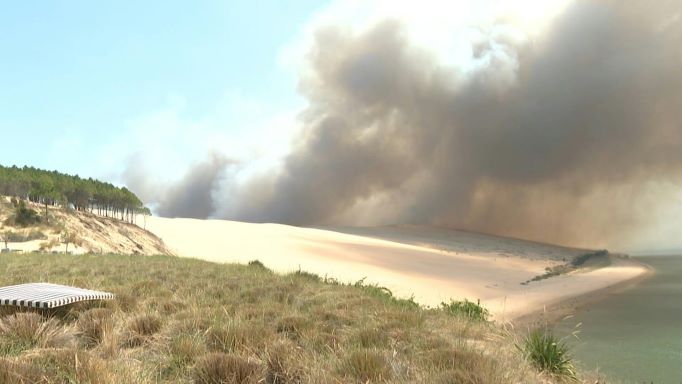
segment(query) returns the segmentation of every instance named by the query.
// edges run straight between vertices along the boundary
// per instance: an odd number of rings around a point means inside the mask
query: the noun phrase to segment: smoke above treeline
[[[299,87],[310,104],[300,115],[302,128],[280,167],[238,180],[232,180],[240,164],[213,156],[197,166],[159,201],[158,213],[166,216],[211,217],[258,222],[275,222],[299,225],[372,225],[398,223],[430,224],[566,244],[597,246],[630,236],[645,224],[662,196],[655,193],[658,187],[682,181],[682,18],[676,1],[577,1],[566,8],[541,35],[529,40],[506,35],[502,28],[472,43],[473,61],[462,67],[441,64],[434,55],[410,42],[405,25],[389,19],[359,33],[332,25],[318,30],[308,57],[309,69]]]

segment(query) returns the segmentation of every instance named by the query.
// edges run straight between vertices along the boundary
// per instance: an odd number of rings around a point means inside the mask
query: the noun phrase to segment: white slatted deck
[[[89,290],[80,288],[48,283],[30,283],[10,286],[0,287],[0,305],[7,306],[15,306],[35,308],[54,308],[77,302],[93,300],[106,300],[115,298],[113,293]]]

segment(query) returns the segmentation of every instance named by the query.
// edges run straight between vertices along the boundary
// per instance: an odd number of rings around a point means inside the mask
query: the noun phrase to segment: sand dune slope
[[[570,259],[584,251],[492,236],[424,227],[404,226],[397,227],[313,229],[274,224],[256,224],[217,220],[149,218],[146,228],[159,236],[175,254],[218,262],[246,262],[257,259],[276,271],[288,272],[300,269],[350,282],[362,279],[388,287],[398,296],[408,297],[413,295],[418,302],[427,305],[436,305],[451,298],[478,300],[488,307],[498,320],[511,320],[564,299],[607,287],[638,276],[646,271],[644,267],[625,261],[620,261],[608,267],[553,278],[525,285],[521,283],[543,273],[545,269]]]
[[[144,218],[140,216],[139,226],[116,219],[97,215],[89,212],[70,210],[49,206],[50,223],[41,222],[25,228],[8,224],[6,220],[14,213],[9,197],[0,196],[0,232],[12,232],[18,236],[24,236],[31,232],[40,233],[40,239],[25,241],[8,241],[7,247],[13,251],[34,252],[41,250],[48,252],[67,252],[67,246],[61,240],[63,233],[71,233],[76,234],[78,239],[77,244],[69,244],[68,251],[75,254],[92,253],[139,254],[147,255],[166,254],[170,253],[161,240],[141,227],[144,222]],[[43,217],[45,206],[30,202],[26,202],[27,205]],[[0,243],[0,248],[5,248],[4,241]]]

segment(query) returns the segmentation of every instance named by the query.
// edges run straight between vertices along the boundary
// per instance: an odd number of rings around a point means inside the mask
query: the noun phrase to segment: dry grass
[[[305,368],[302,364],[300,351],[300,347],[293,343],[282,341],[271,347],[271,349],[265,354],[264,358],[266,366],[265,382],[269,384],[284,384],[299,383],[305,375]]]
[[[0,382],[8,384],[51,383],[68,384],[66,383],[113,384],[117,382],[104,361],[83,351],[72,349],[48,349],[33,351],[23,356],[21,360],[10,360],[4,357],[0,362]]]
[[[106,336],[113,332],[114,323],[113,322],[113,310],[106,308],[94,308],[83,313],[77,320],[77,328],[85,346],[92,347],[102,342]]]
[[[161,329],[162,323],[160,318],[153,314],[142,314],[131,319],[128,324],[128,329],[126,341],[126,345],[132,347],[140,346],[141,345],[148,340]]]
[[[0,383],[258,383],[275,384],[320,383],[547,383],[524,359],[504,332],[489,324],[449,315],[441,310],[415,307],[409,300],[397,300],[380,287],[341,284],[303,272],[277,276],[262,265],[221,265],[195,260],[163,256],[33,255],[0,257],[0,285],[44,281],[115,292],[118,298],[114,301],[76,305],[49,312],[0,311]]]
[[[387,359],[381,351],[367,350],[352,350],[342,361],[338,370],[340,374],[359,383],[376,382],[383,382],[388,381],[391,377],[391,370]]]
[[[195,383],[200,384],[256,384],[260,375],[260,365],[257,363],[238,356],[221,353],[212,353],[200,359],[197,363],[194,369],[194,373]]]
[[[0,352],[4,355],[17,355],[26,350],[37,348],[42,348],[62,346],[68,345],[72,340],[69,327],[61,327],[54,318],[45,319],[40,313],[22,312],[18,312],[11,315],[6,316],[0,319]]]

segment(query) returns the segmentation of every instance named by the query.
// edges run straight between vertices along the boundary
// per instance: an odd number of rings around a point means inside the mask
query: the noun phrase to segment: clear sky
[[[212,119],[212,129],[224,133],[226,137],[245,129],[243,119],[278,108],[290,110],[301,103],[296,92],[296,76],[281,63],[281,52],[320,5],[318,1],[281,2],[277,1],[52,1],[29,2],[5,2],[0,13],[0,136],[0,163],[34,166],[90,176],[114,179],[119,166],[139,147],[160,147],[168,143],[163,140],[149,141],[145,140],[164,131],[163,127],[149,128],[150,125],[163,125],[173,121],[193,121]],[[177,142],[179,151],[193,151]]]

